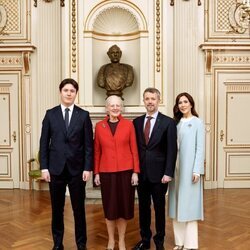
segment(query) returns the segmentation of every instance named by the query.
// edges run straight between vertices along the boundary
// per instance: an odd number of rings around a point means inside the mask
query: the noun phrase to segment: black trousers
[[[139,201],[139,217],[140,231],[141,237],[144,242],[150,242],[152,234],[150,227],[151,225],[151,198],[153,202],[155,214],[155,220],[156,234],[153,238],[156,245],[160,245],[163,244],[165,235],[165,196],[168,188],[168,184],[156,183],[152,183],[146,180],[140,180],[139,184],[137,188]]]
[[[71,176],[68,171],[67,167],[66,165],[63,172],[60,176],[51,175],[51,182],[49,183],[51,200],[52,212],[52,233],[53,237],[54,245],[61,246],[63,242],[64,228],[64,212],[65,198],[66,186],[68,185],[73,212],[74,216],[75,228],[75,239],[77,245],[82,244],[86,244],[87,239],[86,230],[85,205],[85,187],[86,183],[82,179],[82,174],[75,176]]]

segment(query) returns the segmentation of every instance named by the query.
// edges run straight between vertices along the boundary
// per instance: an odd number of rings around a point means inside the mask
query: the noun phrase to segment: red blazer
[[[128,170],[133,170],[133,172],[140,173],[139,166],[138,150],[137,148],[135,130],[133,124],[130,120],[125,119],[121,116],[119,116],[119,122],[116,129],[115,135],[113,136],[110,128],[108,122],[108,115],[104,120],[97,123],[95,128],[94,151],[94,174],[97,174],[101,172],[116,172]]]

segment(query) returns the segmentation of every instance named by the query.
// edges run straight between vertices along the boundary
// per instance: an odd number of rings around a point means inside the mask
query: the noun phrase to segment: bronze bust
[[[109,49],[107,53],[111,61],[111,63],[106,64],[101,67],[98,73],[97,78],[97,82],[98,86],[105,89],[107,97],[114,95],[120,96],[123,100],[122,94],[123,96],[123,90],[127,87],[131,86],[133,83],[134,79],[134,75],[133,68],[131,65],[120,63],[121,55],[122,57],[122,52],[118,46],[114,45],[109,48]]]

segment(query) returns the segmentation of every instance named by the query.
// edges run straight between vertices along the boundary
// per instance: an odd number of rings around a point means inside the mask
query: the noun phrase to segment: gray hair
[[[123,106],[123,102],[121,98],[122,97],[120,97],[116,95],[112,95],[110,96],[106,99],[105,106],[107,108],[109,104],[110,104],[113,99],[115,99],[119,101],[122,108]]]

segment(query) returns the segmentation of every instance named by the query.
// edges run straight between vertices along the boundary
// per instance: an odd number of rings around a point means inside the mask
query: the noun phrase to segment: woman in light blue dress
[[[173,224],[175,241],[175,245],[174,249],[198,249],[198,220],[204,220],[203,209],[203,183],[202,176],[204,173],[204,126],[195,109],[195,104],[191,95],[185,92],[180,94],[176,98],[176,102],[174,108],[174,118],[177,122],[178,144],[178,157],[175,175],[175,179],[169,184],[169,215],[173,220]]]

